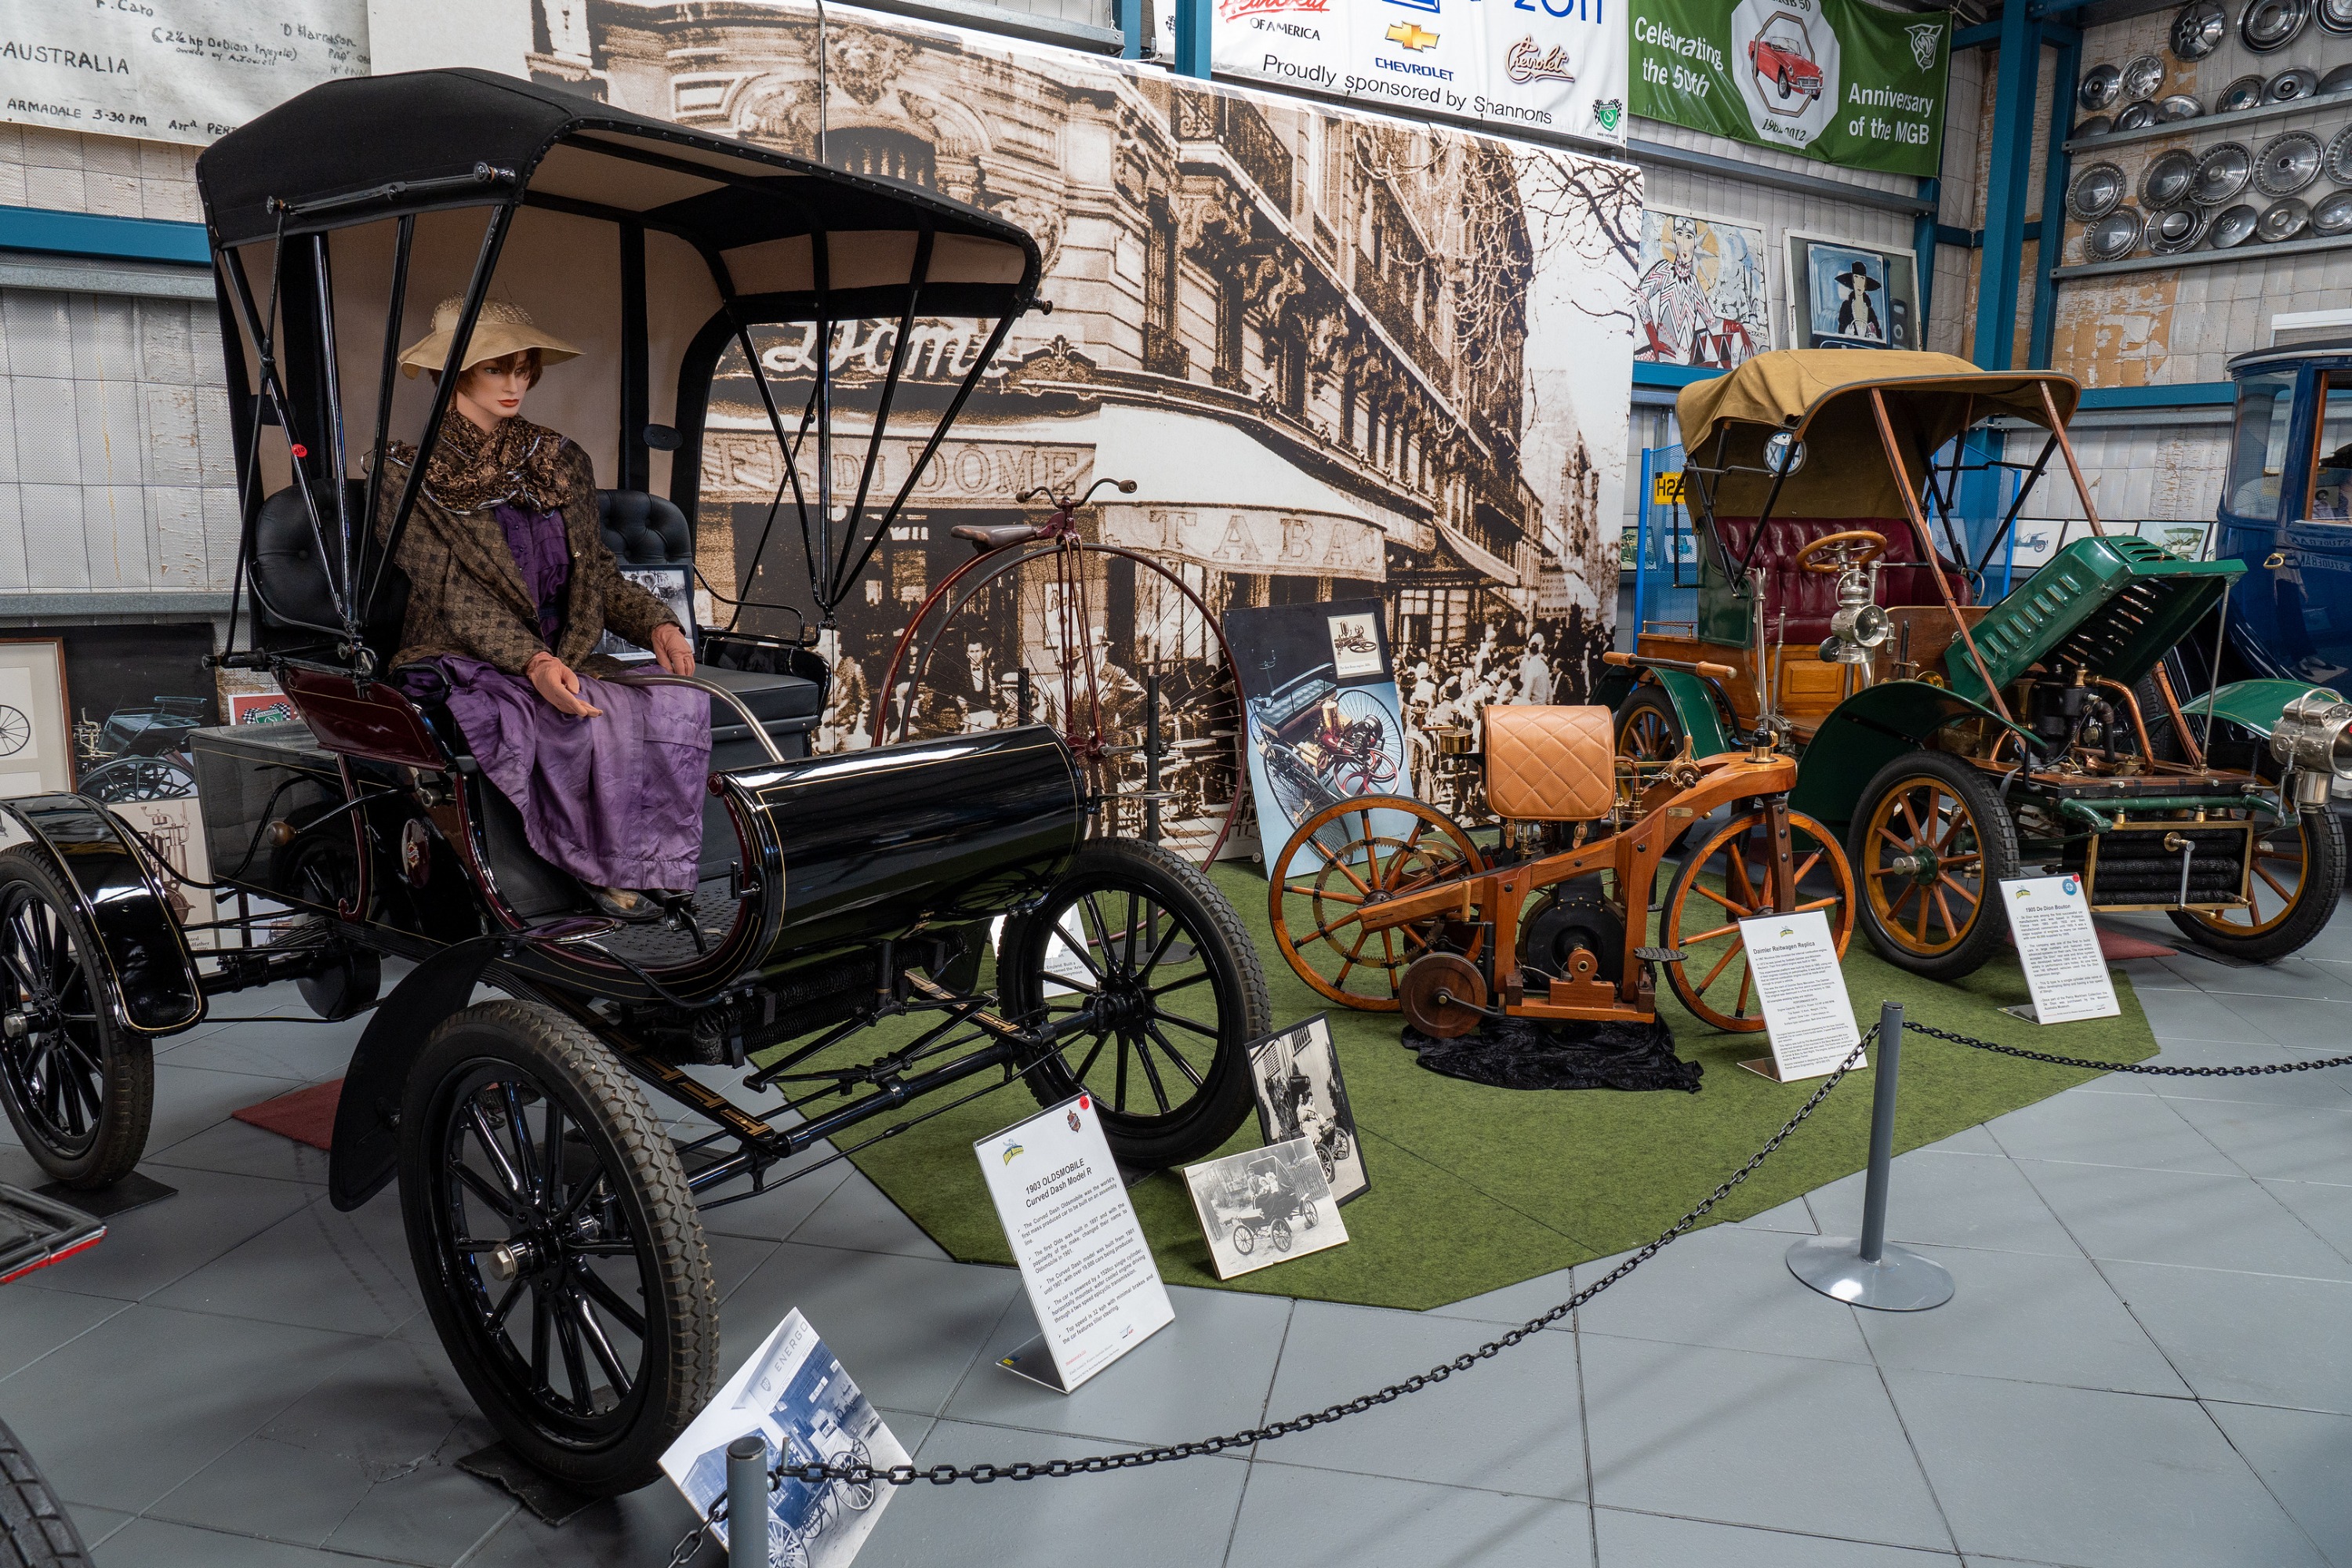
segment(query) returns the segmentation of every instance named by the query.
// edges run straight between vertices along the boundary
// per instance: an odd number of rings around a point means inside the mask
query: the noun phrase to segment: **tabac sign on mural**
[[[1742,0],[1728,8],[1711,0],[1632,0],[1630,104],[1633,113],[1849,166],[1927,176],[1937,174],[1950,52],[1948,17],[1891,15],[1860,0]]]
[[[1625,31],[1616,0],[1212,0],[1214,70],[1382,104],[1405,112],[1433,112],[1509,129],[1535,129],[1610,142],[1622,142],[1626,88]],[[1163,50],[1173,54],[1172,5],[1161,7]]]

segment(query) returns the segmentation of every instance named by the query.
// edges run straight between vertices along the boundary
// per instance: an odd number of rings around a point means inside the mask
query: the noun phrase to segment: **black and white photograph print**
[[[1337,1204],[1343,1205],[1369,1190],[1369,1175],[1326,1015],[1318,1016],[1267,1037],[1252,1047],[1253,1083],[1263,1139],[1268,1146],[1292,1139],[1304,1139],[1311,1148]]]
[[[904,384],[879,446],[878,493],[913,487],[835,619],[815,610],[796,525],[770,525],[787,468],[740,348],[722,353],[704,417],[694,524],[702,576],[749,601],[741,629],[789,637],[821,624],[834,690],[814,744],[827,752],[1100,711],[1122,833],[1141,833],[1141,730],[1156,681],[1161,734],[1160,825],[1170,847],[1203,858],[1234,816],[1248,771],[1216,630],[1228,610],[1364,600],[1381,637],[1358,620],[1340,661],[1371,640],[1440,720],[1473,729],[1484,701],[1581,700],[1611,645],[1643,201],[1632,164],[893,16],[786,0],[718,7],[686,0],[589,6],[540,0],[530,72],[635,110],[932,191],[1009,218],[1037,238],[1052,310],[1016,321],[950,437],[919,473],[909,469],[940,408],[987,345],[994,322],[950,315],[835,322],[829,342],[810,323],[753,325],[749,339],[779,405],[798,411],[827,362],[843,447],[866,451],[885,372],[905,331]],[[939,590],[975,552],[956,530],[1045,523],[1039,489],[1076,497],[1101,479],[1127,481],[1076,511],[1083,557],[1024,548]],[[1371,769],[1384,790],[1433,772],[1408,744]]]
[[[1294,1258],[1339,1246],[1349,1239],[1314,1146],[1304,1136],[1184,1168],[1183,1173],[1219,1278],[1226,1280]]]
[[[881,1468],[908,1462],[908,1453],[829,1348],[795,1308],[663,1456],[662,1468],[700,1514],[726,1491],[726,1447],[735,1438],[756,1430],[767,1442],[770,1463],[867,1463]],[[784,1479],[771,1492],[768,1563],[795,1568],[849,1568],[894,1490],[887,1486]],[[726,1545],[728,1523],[713,1529],[721,1546]]]

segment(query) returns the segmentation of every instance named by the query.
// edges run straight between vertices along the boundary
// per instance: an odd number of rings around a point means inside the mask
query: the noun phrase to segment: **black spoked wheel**
[[[716,1384],[717,1293],[695,1206],[676,1152],[630,1076],[595,1037],[548,1008],[507,1000],[471,1006],[438,1026],[411,1073],[402,1114],[401,1194],[413,1262],[438,1333],[462,1379],[505,1440],[533,1466],[583,1491],[621,1492],[655,1479],[658,1457],[706,1402]]]
[[[80,1189],[108,1186],[135,1167],[148,1135],[152,1106],[153,1073],[151,1042],[119,1023],[110,993],[110,973],[67,886],[39,850],[27,845],[0,855],[0,1095],[10,1122],[36,1162],[51,1178]]]
[[[11,1568],[86,1568],[91,1560],[68,1514],[7,1427],[0,1424],[0,1563]]]
[[[1083,844],[1062,879],[1038,906],[1007,923],[999,956],[999,983],[1013,1015],[1055,1035],[1045,1060],[1030,1067],[1026,1077],[1040,1102],[1050,1106],[1085,1091],[1099,1101],[1107,1141],[1121,1161],[1160,1169],[1204,1156],[1223,1142],[1251,1111],[1247,1047],[1271,1030],[1270,1005],[1260,962],[1231,905],[1196,868],[1163,849],[1133,840],[1104,839]]]
[[[1246,1256],[1254,1252],[1255,1242],[1255,1233],[1248,1224],[1237,1222],[1234,1226],[1233,1244],[1237,1253]]]

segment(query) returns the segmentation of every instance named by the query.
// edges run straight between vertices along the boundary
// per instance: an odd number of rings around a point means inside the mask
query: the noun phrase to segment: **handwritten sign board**
[[[1008,1369],[1066,1393],[1073,1391],[1173,1320],[1172,1307],[1102,1131],[1097,1108],[1083,1094],[976,1142],[974,1146],[1042,1333],[1002,1361]]]
[[[0,47],[0,120],[61,130],[202,145],[324,80],[369,74],[368,9],[364,0],[128,0],[99,5],[83,3],[20,8],[26,22],[41,11],[39,29],[25,28]]]
[[[1739,921],[1748,963],[1763,1009],[1772,1056],[1741,1064],[1783,1083],[1822,1076],[1838,1069],[1860,1042],[1833,937],[1823,910],[1814,910],[1794,914],[1761,916]]]
[[[2070,875],[2002,880],[1999,890],[2032,999],[2031,1005],[2003,1009],[2018,1016],[2043,1025],[2118,1016],[2120,1009],[2080,879]]]

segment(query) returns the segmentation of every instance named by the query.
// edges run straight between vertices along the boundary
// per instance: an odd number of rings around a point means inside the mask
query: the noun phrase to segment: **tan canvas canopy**
[[[1998,413],[2046,427],[2072,417],[2081,389],[2070,376],[2049,371],[1987,372],[1957,356],[1916,351],[1783,350],[1757,355],[1727,374],[1685,387],[1676,400],[1685,448],[1694,466],[1763,468],[1762,441],[1774,431],[1790,430],[1806,444],[1805,463],[1782,484],[1772,513],[1784,518],[1893,518],[1904,515],[1904,489],[1888,459],[1869,393],[1881,392],[1910,488],[1925,474],[1927,456],[1979,420]],[[1719,518],[1754,517],[1761,510],[1770,480],[1763,473],[1731,473],[1715,482],[1713,510]]]

